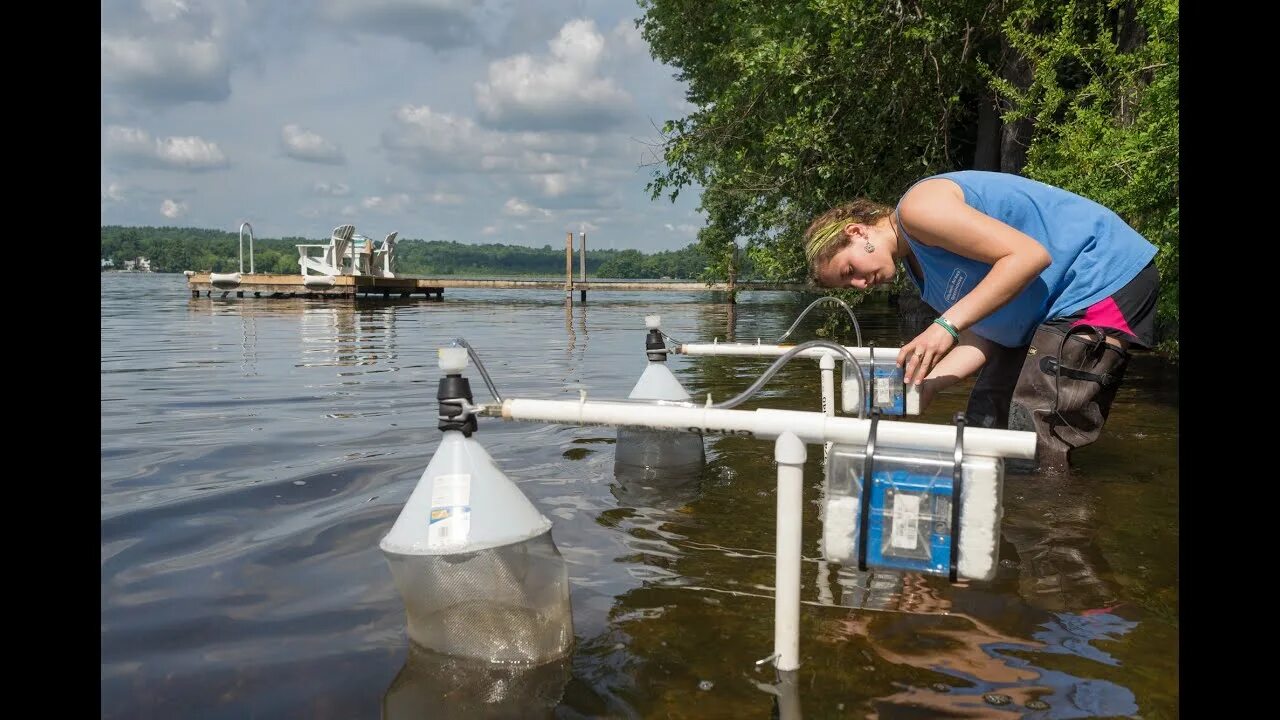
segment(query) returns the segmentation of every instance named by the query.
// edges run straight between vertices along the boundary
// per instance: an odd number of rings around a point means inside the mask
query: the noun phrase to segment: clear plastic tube
[[[860,389],[860,397],[866,397],[865,381],[857,358],[846,347],[830,341],[822,340],[811,340],[796,345],[775,360],[750,387],[737,396],[728,400],[710,405],[713,409],[730,409],[744,402],[751,397],[772,378],[780,368],[801,352],[811,347],[824,347],[838,352],[844,357],[846,371],[842,377],[842,382],[847,382],[849,378],[848,368],[852,365],[856,371],[855,375]],[[865,405],[860,403],[858,413],[859,418],[865,418]]]
[[[853,323],[856,335],[856,343],[858,347],[862,347],[862,341],[860,329],[857,319],[849,305],[840,298],[833,296],[825,296],[819,298],[811,303],[797,318],[790,328],[776,341],[780,343],[784,340],[793,332],[808,313],[816,306],[825,301],[835,302],[842,306],[849,315]]]
[[[466,348],[469,356],[475,364],[481,375],[489,391],[497,402],[501,403],[502,399],[478,355],[464,338],[458,337],[452,341],[455,346],[460,346]]]

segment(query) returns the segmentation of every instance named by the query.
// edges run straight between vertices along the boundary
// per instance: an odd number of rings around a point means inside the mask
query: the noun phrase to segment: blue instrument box
[[[884,361],[876,360],[873,364],[869,362],[860,363],[868,395],[863,400],[863,405],[868,412],[878,407],[883,415],[900,416],[906,414],[903,368],[897,366],[894,359]]]
[[[948,575],[951,549],[951,522],[952,482],[950,477],[914,474],[904,470],[873,472],[868,530],[867,565]]]

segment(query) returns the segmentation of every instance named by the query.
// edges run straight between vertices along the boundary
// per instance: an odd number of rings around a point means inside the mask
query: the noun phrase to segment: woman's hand
[[[956,344],[956,340],[947,330],[937,323],[932,323],[930,326],[900,350],[896,362],[899,367],[904,367],[904,382],[908,384],[919,384],[924,381],[930,371],[952,348]]]

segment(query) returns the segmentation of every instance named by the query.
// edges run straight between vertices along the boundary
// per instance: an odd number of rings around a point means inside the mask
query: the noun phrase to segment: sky
[[[187,226],[236,232],[248,221],[256,237],[326,238],[335,226],[354,223],[357,233],[377,238],[396,230],[400,238],[563,247],[566,232],[587,232],[589,248],[679,249],[694,241],[704,219],[697,211],[699,188],[685,188],[674,203],[665,196],[653,201],[645,188],[660,160],[661,124],[693,112],[674,68],[655,61],[634,23],[642,10],[632,0],[103,0],[101,36],[101,222],[105,225]]]

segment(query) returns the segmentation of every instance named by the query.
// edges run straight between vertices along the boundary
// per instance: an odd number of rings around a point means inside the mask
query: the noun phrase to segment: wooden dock
[[[417,277],[384,278],[367,275],[346,275],[333,277],[333,287],[319,287],[306,285],[301,274],[242,274],[238,284],[213,283],[211,273],[197,272],[188,276],[188,286],[192,296],[276,298],[302,297],[321,298],[353,298],[357,297],[408,298],[418,294],[426,299],[442,300],[444,288],[515,289],[564,291],[571,300],[573,291],[581,292],[584,300],[587,291],[726,292],[745,291],[812,291],[807,285],[754,282],[711,283],[677,280],[615,280],[601,279],[568,283],[560,279],[500,279],[435,277],[431,278]]]
[[[296,297],[319,298],[354,298],[358,295],[405,298],[419,293],[428,299],[443,300],[443,286],[414,278],[384,278],[368,275],[345,275],[332,277],[333,285],[329,287],[308,285],[301,274],[270,274],[264,273],[242,274],[238,283],[214,282],[210,272],[197,272],[188,276],[188,287],[193,297],[227,297],[288,298]]]

